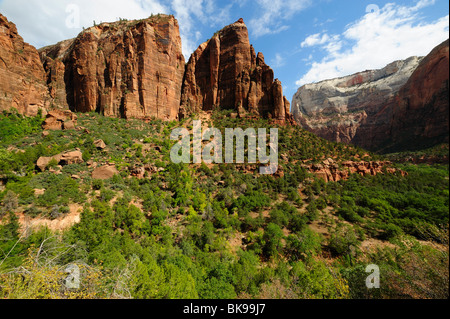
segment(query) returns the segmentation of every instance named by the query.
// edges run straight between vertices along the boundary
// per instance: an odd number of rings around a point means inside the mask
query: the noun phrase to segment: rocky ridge
[[[392,162],[388,161],[361,161],[357,162],[353,161],[344,161],[340,163],[331,158],[328,158],[320,163],[308,164],[304,164],[303,166],[318,177],[322,179],[326,182],[332,181],[337,182],[341,180],[346,180],[353,174],[359,174],[362,176],[375,176],[379,174],[393,174],[397,172],[403,176],[407,176],[407,172],[397,169],[392,167]]]

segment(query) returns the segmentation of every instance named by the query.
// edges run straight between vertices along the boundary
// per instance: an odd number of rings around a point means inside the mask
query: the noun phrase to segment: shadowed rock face
[[[449,141],[449,39],[437,47],[426,57],[421,62],[406,84],[400,90],[394,104],[390,131],[391,135],[387,150],[404,149],[418,149]]]
[[[100,112],[107,116],[131,118],[145,118],[154,117],[165,120],[172,120],[178,117],[185,63],[182,53],[178,22],[173,16],[159,15],[148,19],[136,21],[121,21],[113,23],[103,23],[83,31],[76,39],[69,40],[41,49],[40,53],[47,73],[47,81],[51,95],[55,102],[78,112]]]
[[[47,89],[45,85],[45,74],[37,50],[32,46],[24,42],[22,38],[18,33],[15,25],[0,14],[0,111],[7,110],[14,108],[21,114],[34,115],[39,108],[44,109],[47,99]]]
[[[283,123],[290,118],[290,104],[283,95],[281,82],[274,78],[274,71],[266,65],[262,53],[256,54],[254,48],[249,44],[248,30],[242,19],[236,22],[224,28],[218,32],[208,41],[202,44],[198,48],[191,56],[187,65],[183,85],[181,103],[181,116],[202,110],[210,110],[216,108],[237,110],[241,114],[246,111],[254,115],[274,118],[278,122]]]
[[[432,146],[438,143],[448,141],[448,113],[449,109],[448,90],[448,40],[435,49],[425,58],[412,57],[406,60],[394,62],[382,69],[367,71],[340,78],[302,86],[293,97],[293,113],[296,120],[306,129],[322,137],[332,141],[351,143],[373,151],[390,152],[401,150],[414,150]]]

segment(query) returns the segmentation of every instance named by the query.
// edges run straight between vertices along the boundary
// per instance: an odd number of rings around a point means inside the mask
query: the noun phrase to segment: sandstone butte
[[[0,14],[0,111],[7,110],[14,108],[20,113],[31,116],[36,115],[39,109],[44,109],[48,104],[48,98],[47,89],[45,81],[45,72],[37,51],[34,47],[24,42],[22,38],[18,33],[15,25],[7,20],[7,18]]]
[[[449,128],[448,122],[449,118],[449,40],[434,48],[426,58],[414,57],[401,61],[396,61],[379,70],[371,70],[344,77],[306,85],[300,88],[293,98],[293,114],[298,123],[306,129],[328,140],[353,144],[369,150],[383,153],[406,150],[416,150],[430,147],[443,142],[448,142]]]
[[[290,103],[283,95],[282,85],[278,79],[274,79],[274,71],[265,63],[263,53],[256,54],[254,48],[249,42],[248,31],[243,19],[239,19],[238,21],[220,30],[209,40],[202,44],[198,48],[191,56],[187,64],[182,91],[180,117],[203,110],[208,111],[216,108],[236,110],[240,116],[246,115],[271,118],[282,125],[287,121],[293,122],[293,118],[290,113]]]

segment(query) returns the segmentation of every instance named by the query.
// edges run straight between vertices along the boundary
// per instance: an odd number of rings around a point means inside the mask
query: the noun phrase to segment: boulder
[[[45,170],[50,162],[53,160],[55,160],[58,164],[61,158],[61,155],[55,155],[57,156],[49,157],[40,157],[37,162],[36,166],[42,171],[46,171]]]
[[[66,165],[83,163],[82,152],[78,150],[75,151],[63,153],[50,157],[40,157],[37,162],[36,166],[42,171],[45,171],[49,163],[53,160],[54,160],[60,165]]]
[[[75,125],[73,121],[71,120],[67,120],[63,122],[62,127],[65,130],[73,130],[75,129]]]
[[[95,168],[92,174],[92,178],[94,179],[98,179],[105,180],[112,178],[114,175],[119,174],[119,173],[115,167],[116,166],[104,165],[106,166],[102,166]]]
[[[94,143],[94,146],[99,149],[105,149],[106,147],[106,145],[103,140],[99,139],[98,141],[97,139]]]
[[[70,152],[69,152],[62,154],[61,153],[61,157],[59,161],[62,165],[66,165],[83,163],[82,152],[78,150]]]
[[[75,129],[77,121],[77,116],[69,110],[58,109],[54,109],[49,111],[43,124],[42,127],[45,130],[64,130]]]

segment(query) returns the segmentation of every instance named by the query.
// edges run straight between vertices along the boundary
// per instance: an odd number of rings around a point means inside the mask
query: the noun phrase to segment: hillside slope
[[[78,128],[44,133],[40,125],[42,118],[32,119],[11,114],[0,116],[0,167],[1,251],[9,253],[0,266],[0,297],[5,298],[34,298],[38,296],[56,298],[221,298],[444,298],[448,295],[448,167],[386,163],[383,158],[351,146],[326,141],[296,126],[279,126],[279,169],[275,175],[259,175],[258,164],[175,164],[170,161],[171,131],[179,126],[192,130],[193,120],[204,118],[204,127],[228,128],[233,127],[274,127],[269,121],[261,119],[233,119],[229,110],[168,122],[155,119],[147,121],[110,118],[94,113],[78,113]],[[66,276],[62,271],[71,262],[82,268],[82,290],[68,290],[58,283]],[[384,284],[381,289],[370,290],[365,287],[366,264],[375,264],[380,267]],[[375,176],[364,164],[384,163]],[[327,175],[327,169],[348,173],[336,182],[333,174]],[[350,161],[356,163],[355,170],[347,166]],[[43,157],[51,159],[38,167]]]

